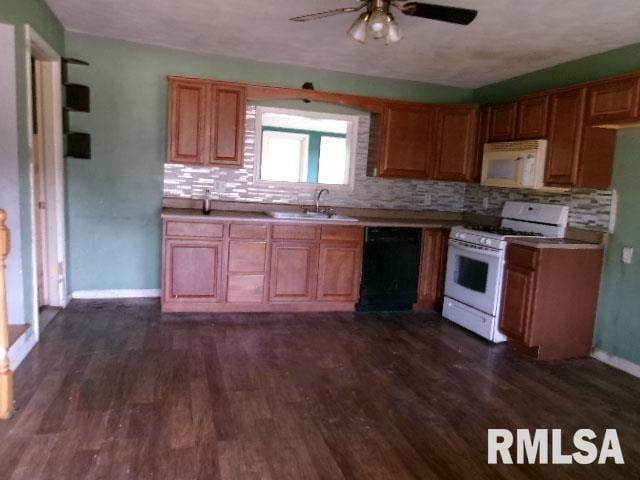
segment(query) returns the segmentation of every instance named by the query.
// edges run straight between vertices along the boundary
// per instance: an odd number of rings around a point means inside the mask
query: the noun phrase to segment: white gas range
[[[520,202],[506,202],[502,211],[501,227],[479,226],[467,226],[453,227],[450,234],[445,286],[445,296],[443,312],[444,317],[496,343],[505,341],[506,337],[499,329],[500,310],[502,297],[502,286],[507,244],[507,238],[532,236],[561,238],[565,236],[569,210],[568,206]]]

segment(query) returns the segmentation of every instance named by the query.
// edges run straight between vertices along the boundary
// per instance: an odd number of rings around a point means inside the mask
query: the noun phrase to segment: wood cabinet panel
[[[186,164],[202,164],[206,162],[206,123],[207,81],[170,79],[169,88],[169,122],[168,153],[168,162]]]
[[[550,99],[549,95],[538,96],[522,99],[517,102],[516,140],[521,140],[546,138],[547,134],[549,106]]]
[[[243,163],[243,150],[246,102],[245,97],[245,89],[241,87],[222,86],[212,83],[209,98],[210,132],[209,163],[213,165],[235,167],[240,167]]]
[[[515,137],[516,117],[516,112],[517,106],[515,102],[498,105],[492,105],[488,107],[488,117],[489,125],[488,142],[512,141]]]
[[[445,270],[447,261],[448,231],[441,229],[424,229],[422,235],[421,254],[418,293],[418,302],[415,308],[422,309],[441,309],[444,297]]]
[[[318,301],[337,301],[354,302],[358,301],[361,275],[362,249],[361,244],[322,243],[320,249],[317,294]]]
[[[478,147],[476,150],[476,156],[471,181],[478,183],[481,181],[482,166],[484,149],[484,145],[489,142],[489,107],[482,107],[480,113],[479,124],[478,128],[479,134]]]
[[[207,302],[218,301],[220,297],[221,260],[222,242],[218,241],[172,239],[165,242],[165,257],[164,298],[165,302],[177,301],[181,302],[190,301]]]
[[[318,252],[318,244],[313,242],[290,241],[292,242],[276,242],[271,245],[271,265],[269,289],[269,301],[274,302],[308,302],[314,299],[316,285],[318,262],[317,258]]]
[[[230,231],[229,236],[233,239],[266,239],[268,234],[268,226],[265,224],[238,224],[232,223],[230,226]]]
[[[167,236],[195,237],[218,238],[222,238],[224,228],[223,224],[193,221],[192,222],[180,221],[170,221],[172,220],[166,222],[165,232]]]
[[[255,273],[264,272],[265,268],[267,251],[267,243],[263,241],[244,241],[234,240],[229,243],[228,271],[231,273]]]
[[[226,301],[230,303],[262,303],[264,296],[265,278],[265,274],[241,274],[243,275],[230,274],[227,279]]]
[[[587,124],[592,125],[615,124],[619,122],[630,122],[637,121],[639,117],[640,99],[640,78],[625,78],[597,84],[588,88],[588,103]]]
[[[310,240],[318,239],[319,228],[315,226],[289,225],[274,225],[272,228],[272,239]]]
[[[526,340],[529,330],[531,311],[531,307],[535,277],[535,271],[515,265],[507,264],[504,279],[504,284],[505,294],[503,299],[502,314],[500,325],[501,330],[510,337],[523,341],[526,345]]]
[[[577,183],[580,157],[586,99],[586,88],[580,88],[553,94],[551,98],[549,129],[549,141],[545,175],[545,184],[552,186],[570,187]]]
[[[362,227],[338,226],[329,226],[323,225],[321,231],[321,240],[346,241],[362,242],[363,238],[364,230]]]
[[[585,126],[582,141],[578,172],[578,180],[576,186],[583,188],[603,189],[607,189],[611,188],[617,134],[617,130]]]
[[[381,150],[379,161],[378,174],[383,177],[418,178],[426,178],[431,175],[433,156],[433,135],[435,108],[429,105],[411,104],[387,104],[384,109],[382,120],[382,127]]]
[[[474,164],[476,157],[479,111],[478,106],[470,106],[461,105],[457,106],[445,106],[437,108],[437,144],[435,166],[433,178],[437,180],[452,181],[468,181],[472,179],[474,172]]]

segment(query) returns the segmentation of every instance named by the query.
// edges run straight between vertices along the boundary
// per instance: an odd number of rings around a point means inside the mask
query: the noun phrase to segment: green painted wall
[[[604,274],[599,305],[596,347],[640,365],[640,215],[638,211],[640,204],[640,129],[621,130],[618,135],[614,176],[614,185],[619,195],[617,224],[614,234],[610,236],[605,259]],[[634,262],[629,265],[622,263],[622,249],[626,246],[634,247]]]
[[[576,60],[513,78],[477,89],[474,95],[474,101],[481,103],[498,102],[505,101],[521,95],[598,79],[609,76],[618,75],[640,70],[640,43],[632,45]]]
[[[209,77],[226,80],[300,87],[304,81],[312,81],[316,89],[429,102],[469,102],[472,97],[472,90],[400,81],[196,54],[76,34],[67,33],[66,54],[91,62],[90,68],[73,67],[72,80],[89,85],[92,93],[92,114],[73,114],[73,127],[92,134],[93,159],[89,160],[67,159],[67,166],[70,263],[70,290],[158,288],[160,283],[161,230],[159,217],[161,208],[163,164],[166,157],[167,74]]]
[[[31,255],[32,250],[31,207],[31,201],[29,185],[29,177],[31,158],[29,143],[30,129],[28,123],[28,109],[26,85],[27,73],[30,67],[25,58],[25,34],[24,27],[27,23],[60,54],[64,54],[65,38],[65,31],[61,24],[43,0],[0,0],[0,22],[12,24],[16,27],[16,91],[18,120],[19,154],[19,182],[21,211],[20,216],[23,276],[24,282],[23,291],[25,302],[24,308],[25,322],[32,323],[34,317],[33,290],[32,279],[34,268]]]

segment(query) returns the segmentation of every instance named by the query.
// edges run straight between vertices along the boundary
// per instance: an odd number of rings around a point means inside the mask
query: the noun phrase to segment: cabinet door
[[[168,303],[216,302],[221,298],[220,286],[222,241],[175,239],[165,240],[165,258],[164,301]]]
[[[213,165],[235,167],[241,167],[243,163],[243,149],[246,101],[245,100],[245,89],[242,87],[224,86],[212,82],[209,97],[209,126],[210,132],[209,163]]]
[[[636,121],[639,117],[640,100],[639,96],[640,80],[639,78],[626,79],[616,80],[589,87],[588,92],[588,103],[587,124],[594,125],[612,124]]]
[[[208,82],[199,80],[177,79],[170,79],[169,88],[169,114],[168,137],[168,162],[186,164],[204,164],[206,160],[206,122],[207,88]]]
[[[505,271],[502,315],[500,322],[500,328],[508,336],[526,343],[529,334],[534,280],[535,280],[535,271],[516,265],[508,265]]]
[[[361,275],[362,247],[358,244],[340,243],[321,243],[320,250],[317,297],[319,301],[355,302],[358,300]]]
[[[477,106],[447,106],[438,108],[437,119],[437,155],[435,164],[434,179],[438,180],[461,181],[469,181],[473,178],[476,155],[479,110]]]
[[[318,263],[317,256],[318,244],[313,242],[302,242],[288,241],[286,242],[277,242],[272,245],[269,296],[270,302],[305,302],[312,301],[315,296]]]
[[[517,108],[516,139],[521,140],[546,138],[547,134],[549,103],[549,95],[545,95],[519,100]]]
[[[512,141],[515,137],[516,115],[516,102],[498,105],[493,105],[489,107],[489,129],[488,142]]]
[[[584,127],[584,118],[586,98],[586,88],[580,88],[553,94],[551,100],[549,130],[549,141],[545,177],[545,184],[553,186],[570,187],[576,185],[579,165],[581,140]]]
[[[431,175],[433,150],[432,146],[433,140],[434,107],[426,105],[403,105],[389,104],[384,107],[382,126],[381,152],[379,162],[379,175],[385,177],[418,178],[426,178]]]
[[[418,288],[418,308],[440,309],[444,298],[444,288],[447,253],[447,249],[448,231],[437,229],[423,229],[422,238],[419,285]]]

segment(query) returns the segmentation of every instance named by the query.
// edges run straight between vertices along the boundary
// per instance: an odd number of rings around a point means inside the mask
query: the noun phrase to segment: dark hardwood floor
[[[502,345],[492,345],[432,314],[243,314],[174,316],[162,318],[155,300],[120,302],[73,302],[48,328],[42,340],[16,373],[17,413],[13,419],[0,423],[0,479],[296,479],[540,479],[595,479],[640,478],[640,381],[592,359],[537,364]],[[592,428],[601,438],[605,428],[618,428],[626,465],[487,465],[487,428],[563,428],[568,441],[577,428]],[[198,321],[175,322],[180,318],[192,318]]]

